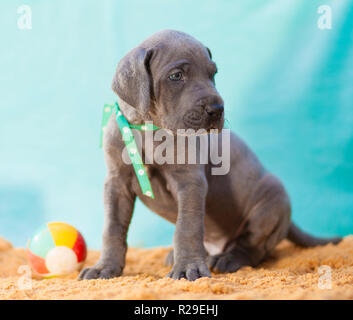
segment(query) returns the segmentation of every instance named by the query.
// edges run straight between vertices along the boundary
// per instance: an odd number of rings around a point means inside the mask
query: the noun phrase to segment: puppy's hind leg
[[[246,251],[239,247],[237,247],[227,252],[211,256],[209,256],[207,262],[210,268],[214,272],[218,272],[222,273],[227,272],[235,272],[239,269],[244,266],[252,266],[252,262],[250,257]]]
[[[255,267],[273,250],[278,243],[286,237],[290,223],[290,205],[288,197],[280,182],[273,176],[269,174],[260,180],[253,193],[253,196],[250,198],[246,224],[240,236],[236,239],[230,249],[223,253],[210,257],[208,261],[211,270],[218,272],[234,272],[243,266],[250,266]]]

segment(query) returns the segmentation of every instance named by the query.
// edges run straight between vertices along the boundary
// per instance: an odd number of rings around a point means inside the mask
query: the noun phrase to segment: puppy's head
[[[135,108],[143,118],[153,120],[156,125],[176,132],[179,129],[204,129],[208,130],[213,129],[222,129],[224,121],[223,108],[223,101],[215,87],[214,77],[217,71],[216,66],[212,59],[210,50],[195,39],[184,33],[170,30],[166,30],[155,34],[131,51],[119,62],[112,85],[113,90],[117,93],[120,98]]]

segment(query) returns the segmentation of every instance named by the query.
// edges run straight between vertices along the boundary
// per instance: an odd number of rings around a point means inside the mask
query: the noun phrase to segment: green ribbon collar
[[[137,145],[131,129],[136,129],[142,131],[148,131],[161,129],[159,127],[149,124],[133,125],[129,123],[120,110],[118,103],[113,104],[115,105],[104,104],[103,115],[101,128],[100,145],[101,148],[103,144],[103,132],[107,125],[112,113],[115,112],[116,116],[116,120],[122,135],[123,140],[127,148],[128,153],[141,189],[143,194],[154,199],[154,195],[152,189],[151,184],[149,179],[140,154],[138,151]]]

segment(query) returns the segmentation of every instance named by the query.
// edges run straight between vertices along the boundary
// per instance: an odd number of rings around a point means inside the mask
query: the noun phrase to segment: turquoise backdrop
[[[1,0],[0,8],[0,236],[6,237],[17,246],[24,246],[26,240],[38,226],[46,221],[56,220],[65,221],[76,226],[82,231],[91,247],[100,248],[103,219],[102,192],[105,169],[102,152],[98,146],[102,104],[113,102],[115,98],[110,86],[116,64],[124,54],[154,32],[165,28],[184,31],[198,38],[211,49],[219,70],[216,80],[218,89],[225,99],[226,116],[232,129],[245,139],[266,166],[283,180],[291,197],[294,220],[305,229],[317,235],[350,234],[353,229],[353,2],[349,0],[155,0],[74,0],[28,0],[24,3],[32,8],[32,30],[19,29],[17,23],[20,15],[16,10],[25,2],[14,0]],[[151,212],[138,201],[129,233],[129,244],[135,246],[158,246],[171,244],[174,227]],[[327,4],[332,8],[332,29],[318,29],[318,7]]]

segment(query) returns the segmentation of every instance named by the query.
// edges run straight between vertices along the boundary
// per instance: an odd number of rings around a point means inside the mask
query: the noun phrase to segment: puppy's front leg
[[[98,279],[96,278],[107,279],[121,275],[125,264],[125,259],[127,248],[127,242],[126,240],[128,228],[131,220],[136,195],[132,193],[127,179],[122,179],[122,175],[111,175],[106,178],[104,189],[104,198],[105,216],[103,236],[103,245],[100,258],[96,265],[91,268],[84,269],[79,275],[79,279]]]
[[[210,277],[210,272],[206,264],[206,252],[203,244],[204,228],[205,203],[207,191],[207,181],[203,173],[199,172],[191,176],[189,171],[188,173],[179,175],[174,181],[178,181],[175,186],[175,192],[178,203],[178,215],[176,225],[176,229],[174,237],[174,266],[168,276],[175,279],[185,278],[192,281],[202,277]]]

